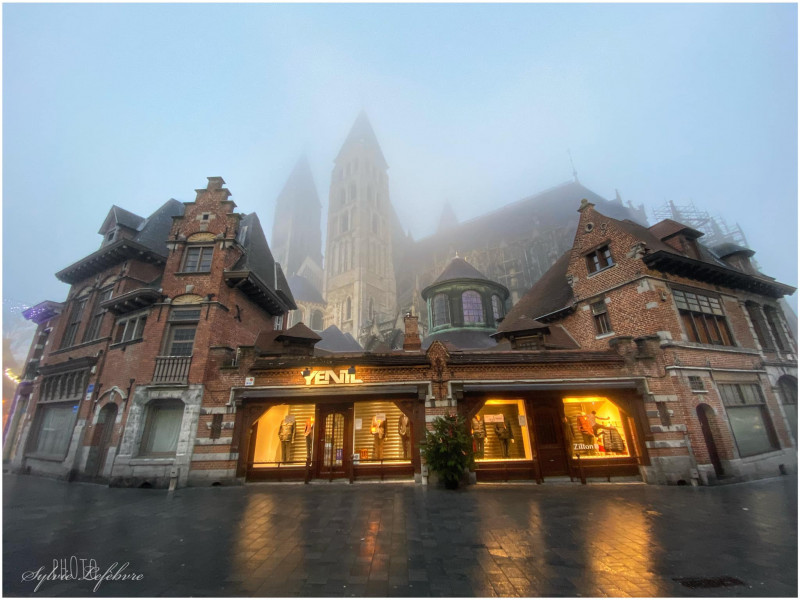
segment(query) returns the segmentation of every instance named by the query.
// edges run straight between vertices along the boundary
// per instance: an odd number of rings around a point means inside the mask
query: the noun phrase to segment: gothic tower
[[[297,274],[303,274],[300,269],[309,259],[319,270],[322,266],[321,243],[321,206],[311,171],[306,157],[301,155],[277,200],[271,240],[275,260],[280,263],[287,277]],[[322,281],[314,282],[321,291]]]
[[[330,189],[326,246],[325,287],[324,293],[327,304],[326,325],[334,325],[363,342],[373,324],[396,319],[396,285],[393,265],[391,219],[392,209],[390,203],[387,171],[388,167],[366,113],[361,111],[334,162]]]

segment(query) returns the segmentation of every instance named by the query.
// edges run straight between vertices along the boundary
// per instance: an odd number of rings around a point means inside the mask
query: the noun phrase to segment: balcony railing
[[[156,358],[156,365],[152,383],[157,384],[184,384],[188,383],[188,379],[192,356],[161,356]]]

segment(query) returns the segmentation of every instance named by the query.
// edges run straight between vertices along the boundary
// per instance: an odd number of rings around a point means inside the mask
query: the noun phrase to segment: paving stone
[[[419,597],[560,596],[637,597],[649,596],[724,597],[797,596],[797,478],[791,477],[712,488],[666,487],[635,485],[477,485],[456,493],[407,485],[258,485],[235,488],[184,488],[169,496],[161,490],[116,489],[23,476],[4,475],[3,594],[9,596],[34,596],[32,583],[20,581],[23,573],[71,556],[96,559],[101,565],[129,562],[129,571],[143,574],[142,581],[104,582],[96,595],[91,581],[45,581],[36,596],[190,596],[341,597],[386,596]],[[678,577],[716,577],[737,576],[746,586],[690,589],[672,580]]]

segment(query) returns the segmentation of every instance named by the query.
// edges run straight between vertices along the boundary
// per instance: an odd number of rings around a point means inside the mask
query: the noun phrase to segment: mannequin
[[[410,436],[410,420],[405,414],[401,414],[398,420],[398,433],[401,439],[402,444],[403,458],[408,459]]]
[[[304,431],[304,435],[306,444],[307,460],[310,459],[311,455],[313,439],[313,435],[315,420],[313,416],[307,419],[305,423]]]
[[[477,458],[484,458],[484,445],[486,434],[485,424],[479,414],[472,418],[472,434],[475,442]]]
[[[295,420],[293,416],[287,415],[282,421],[279,427],[278,436],[281,443],[281,462],[291,462],[291,446],[294,440],[295,432]]]
[[[495,432],[500,442],[502,455],[503,458],[509,458],[509,441],[513,439],[513,434],[507,419],[504,418],[504,422],[501,424],[495,424]]]
[[[383,448],[386,431],[386,423],[385,419],[380,419],[378,415],[375,415],[372,420],[372,424],[370,430],[373,435],[373,459],[383,459]]]

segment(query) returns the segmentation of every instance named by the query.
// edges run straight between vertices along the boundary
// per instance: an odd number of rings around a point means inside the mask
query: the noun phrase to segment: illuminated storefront
[[[583,480],[588,477],[637,476],[642,458],[640,441],[642,437],[631,409],[632,390],[615,390],[602,393],[579,393],[575,390],[523,390],[524,385],[513,386],[520,391],[501,390],[503,386],[477,383],[465,383],[458,393],[463,396],[464,411],[469,419],[476,459],[476,474],[478,481],[500,481],[518,479],[542,481],[554,477],[568,477],[574,480]]]
[[[424,432],[424,399],[429,393],[429,382],[404,383],[400,384],[364,382],[359,367],[359,378],[343,370],[306,369],[302,371],[303,385],[271,386],[254,386],[242,389],[238,401],[242,408],[239,471],[248,480],[285,480],[387,478],[410,479],[420,473],[419,442],[416,437]]]

